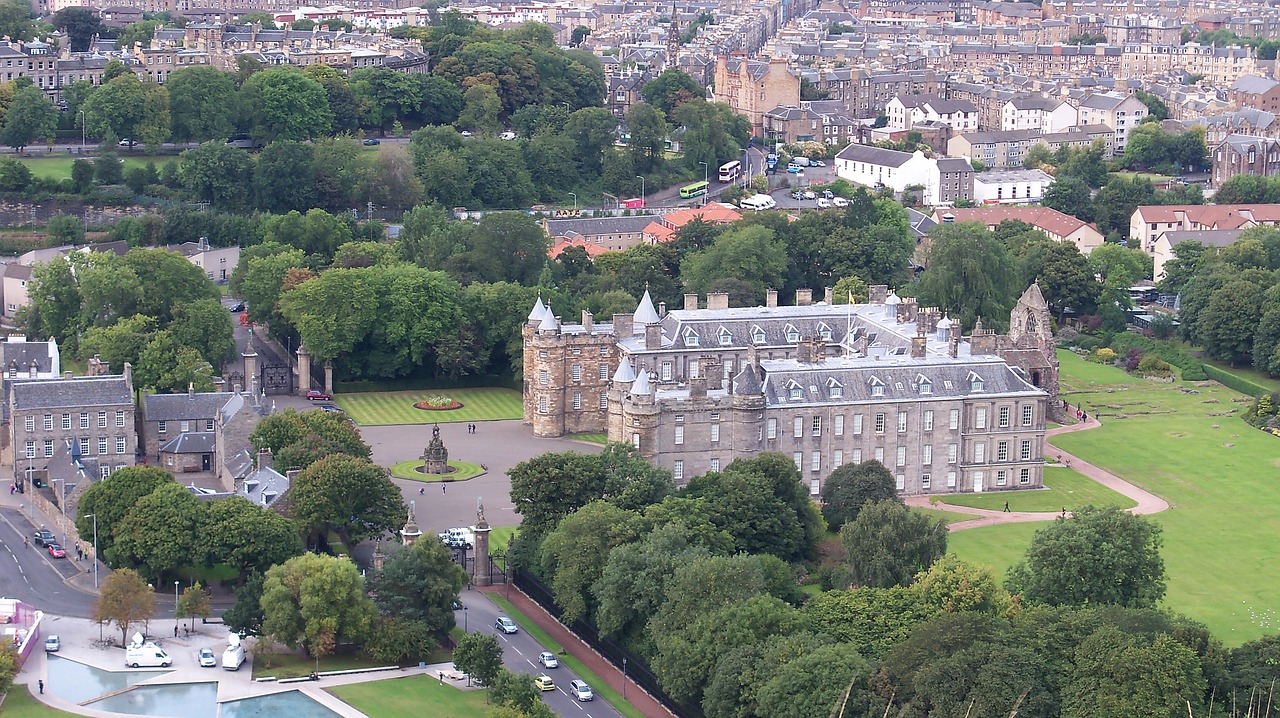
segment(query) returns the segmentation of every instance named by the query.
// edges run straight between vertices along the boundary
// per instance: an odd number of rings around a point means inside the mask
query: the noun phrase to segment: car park
[[[60,639],[58,635],[49,635],[45,641],[45,652],[58,652],[60,649]]]
[[[47,546],[47,550],[50,556],[54,558],[66,558],[66,551],[57,543],[49,543]]]
[[[583,702],[594,700],[594,694],[591,688],[585,681],[579,680],[573,680],[570,684],[570,692],[577,700]]]
[[[553,679],[545,674],[541,674],[534,679],[534,684],[540,691],[552,691],[556,689]]]
[[[558,660],[554,654],[548,651],[544,651],[539,654],[538,661],[544,668],[551,669],[557,668],[559,665]]]
[[[508,616],[499,616],[495,622],[495,627],[504,634],[514,634],[518,632],[518,626]]]
[[[316,390],[309,390],[306,394],[306,399],[309,401],[328,401],[332,400],[332,396],[330,394]]]
[[[201,649],[198,654],[198,663],[200,667],[217,667],[217,657],[211,649],[206,647]]]
[[[836,197],[831,200],[833,205],[836,207],[846,207],[850,204],[848,200],[842,197]]]
[[[56,542],[55,536],[48,529],[38,529],[33,535],[33,540],[36,546],[45,546],[48,544]]]
[[[825,198],[819,198],[816,205],[820,208],[827,208],[831,207],[831,201]]]
[[[805,191],[803,194],[805,200],[812,200],[816,198],[816,194],[812,191]]]

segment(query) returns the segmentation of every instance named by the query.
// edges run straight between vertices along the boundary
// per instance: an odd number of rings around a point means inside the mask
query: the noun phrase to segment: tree
[[[94,607],[93,620],[100,624],[114,622],[122,633],[122,644],[127,644],[129,640],[129,628],[136,623],[148,621],[154,613],[154,592],[144,579],[136,572],[127,568],[114,570],[104,581],[98,598]]]
[[[53,240],[61,244],[72,244],[81,242],[84,238],[84,226],[79,218],[60,213],[51,217],[46,227],[46,234]]]
[[[71,51],[76,52],[87,52],[92,39],[101,33],[102,23],[96,11],[87,7],[67,7],[55,13],[49,23],[67,35]]]
[[[220,369],[236,349],[230,315],[217,299],[203,299],[173,306],[173,319],[168,328],[180,345],[195,349],[206,362]]]
[[[315,462],[298,474],[289,493],[290,511],[309,535],[322,535],[331,529],[348,545],[370,538],[375,538],[400,526],[407,509],[397,487],[392,483],[385,470],[365,459],[344,455],[332,455]]]
[[[76,193],[83,194],[92,188],[94,176],[94,162],[86,159],[76,159],[73,163],[71,173],[73,188]]]
[[[1045,190],[1041,201],[1042,205],[1074,217],[1087,221],[1092,218],[1092,193],[1084,181],[1072,176],[1056,181]]]
[[[453,560],[451,550],[441,542],[433,540],[423,540],[408,547],[392,549],[385,561],[382,570],[375,573],[370,580],[370,588],[374,595],[376,604],[382,613],[422,623],[433,634],[444,635],[455,626],[452,604],[467,582],[466,572]]]
[[[119,50],[132,50],[136,44],[148,48],[155,32],[163,24],[158,20],[143,20],[126,25],[117,35],[115,47]]]
[[[1254,336],[1262,316],[1263,288],[1254,282],[1243,279],[1232,279],[1212,293],[1209,303],[1196,322],[1195,330],[1210,357],[1227,361],[1234,367],[1237,363],[1249,361],[1252,353]]]
[[[20,0],[6,0],[0,4],[0,35],[6,36],[15,41],[29,41],[35,37],[35,25],[32,20],[31,5]]]
[[[552,529],[564,517],[602,495],[605,478],[603,467],[598,456],[569,452],[544,454],[522,462],[508,472],[511,483],[510,495],[517,511],[522,517],[522,532],[540,537]]]
[[[426,623],[398,616],[389,616],[383,615],[376,620],[371,636],[364,647],[364,651],[379,661],[398,664],[413,663],[427,659],[440,644]]]
[[[316,254],[326,258],[332,257],[338,247],[350,241],[352,237],[350,226],[333,215],[321,209],[309,209],[305,215],[296,210],[284,215],[272,217],[263,223],[264,242],[271,242],[295,247],[309,254]]]
[[[301,141],[324,135],[331,130],[333,119],[325,89],[319,82],[300,71],[290,68],[277,67],[254,73],[244,83],[241,89],[241,114],[251,128],[250,132],[256,140],[269,141],[280,139]]]
[[[939,225],[931,231],[925,262],[926,270],[919,281],[918,298],[920,305],[937,307],[965,327],[972,327],[981,316],[986,327],[999,331],[1005,327],[1019,290],[1015,285],[1013,261],[1003,243],[996,239],[980,222]]]
[[[6,123],[0,133],[0,141],[20,152],[28,145],[36,141],[52,142],[58,121],[58,112],[49,98],[41,89],[31,86],[17,90],[9,107]]]
[[[458,641],[453,653],[453,661],[456,669],[485,685],[492,685],[502,668],[502,648],[496,636],[477,633],[466,633]]]
[[[582,25],[578,25],[573,29],[571,37],[571,44],[576,47],[581,45],[584,39],[591,34],[590,29]]]
[[[361,104],[362,126],[384,132],[397,122],[408,119],[417,113],[423,101],[421,90],[423,86],[413,76],[387,68],[365,68],[351,72],[351,90]]]
[[[76,528],[80,536],[93,536],[93,519],[85,516],[96,515],[99,527],[116,527],[140,500],[161,486],[173,483],[173,476],[159,467],[149,466],[131,466],[112,472],[106,479],[92,483],[80,498]],[[98,533],[98,544],[96,548],[99,556],[106,556],[114,544],[111,528]]]
[[[821,496],[823,504],[822,513],[830,531],[839,531],[844,524],[857,518],[864,505],[881,501],[898,501],[895,478],[881,462],[871,460],[856,464],[845,464],[833,471],[824,483]]]
[[[1168,635],[1159,635],[1151,639],[1123,634],[1118,628],[1108,626],[1100,629],[1084,640],[1076,652],[1077,658],[1063,692],[1061,715],[1065,718],[1164,718],[1202,712],[1206,684],[1195,652]]]
[[[938,559],[925,571],[918,574],[912,587],[926,604],[946,613],[974,611],[991,615],[1002,615],[1011,605],[1010,595],[1000,586],[993,570],[988,566],[980,566],[968,563],[951,554]]]
[[[366,594],[365,583],[354,563],[347,559],[324,555],[307,553],[272,568],[265,575],[261,601],[263,616],[262,630],[264,635],[291,648],[302,647],[309,657],[331,654],[339,641],[361,642],[372,630],[377,613],[372,601]]]
[[[709,249],[689,255],[682,261],[680,274],[689,290],[701,292],[711,291],[717,282],[732,278],[742,280],[749,285],[752,296],[739,298],[753,300],[759,304],[767,288],[781,286],[783,274],[787,266],[786,248],[776,239],[774,231],[760,225],[726,231],[717,237]]]
[[[1134,608],[1155,606],[1165,593],[1164,563],[1159,553],[1162,529],[1158,523],[1113,507],[1099,509],[1087,506],[1077,510],[1069,517],[1056,519],[1053,524],[1036,532],[1024,560],[1010,569],[1006,583],[1011,593],[1020,593],[1025,602],[1072,606],[1111,604]]]
[[[542,701],[540,690],[536,687],[528,674],[513,672],[504,668],[499,668],[489,688],[489,700],[496,705],[508,707],[517,711],[519,716],[530,718],[535,715],[542,715],[546,712],[555,715]]]
[[[798,656],[782,665],[759,689],[756,698],[761,714],[777,718],[810,718],[830,711],[832,706],[839,704],[843,693],[858,679],[869,677],[872,672],[872,665],[862,657],[855,646],[845,644],[822,646]]]
[[[626,113],[625,124],[630,135],[628,146],[636,173],[644,174],[653,171],[661,162],[669,129],[664,114],[647,103],[637,103]]]
[[[912,513],[899,501],[887,500],[865,506],[856,518],[840,529],[840,538],[846,554],[846,560],[856,585],[885,588],[910,584],[918,572],[925,570],[946,553],[947,531],[945,523],[933,520],[926,516]]]
[[[675,68],[671,68],[664,71],[656,78],[646,83],[641,89],[641,96],[647,103],[668,116],[681,105],[695,99],[702,99],[706,92],[684,71]]]
[[[156,324],[153,318],[143,315],[135,315],[120,320],[108,327],[91,327],[85,331],[79,346],[83,357],[98,356],[111,367],[121,367],[127,362],[136,367],[143,350],[151,340]]]
[[[311,145],[296,141],[283,140],[269,143],[260,154],[253,170],[253,184],[257,207],[268,212],[281,213],[293,211],[306,211],[315,206],[315,186],[311,171],[314,160],[314,153]]]
[[[1169,112],[1168,108],[1160,98],[1141,90],[1137,90],[1134,96],[1147,106],[1149,116],[1154,117],[1157,121],[1162,121],[1169,118]]]
[[[896,586],[891,588],[860,587],[849,590],[833,590],[820,593],[805,604],[804,608],[814,631],[830,635],[842,642],[858,646],[867,656],[882,657],[911,635],[915,628],[937,616],[940,611],[928,602],[916,586]]]
[[[541,573],[548,578],[557,603],[563,610],[561,621],[570,624],[589,617],[595,611],[591,588],[601,575],[603,567],[599,557],[608,555],[611,549],[634,538],[634,529],[630,525],[635,514],[602,501],[595,501],[583,507],[561,520],[553,531],[541,543]]]
[[[255,504],[241,497],[232,497],[204,505],[197,524],[195,545],[199,553],[195,556],[206,565],[225,564],[235,569],[242,584],[253,574],[259,574],[301,553],[303,547],[298,535],[298,528],[294,522],[272,510]]]
[[[1096,305],[1101,287],[1096,280],[1088,259],[1073,245],[1052,240],[1043,240],[1030,246],[1023,256],[1022,279],[1025,284],[1038,283],[1050,308],[1056,310],[1062,318],[1069,307],[1079,314],[1090,313]]]
[[[255,572],[246,577],[242,577],[243,583],[235,589],[236,603],[223,613],[223,622],[230,630],[243,635],[260,635],[263,622],[263,612],[261,601],[265,577],[263,573]]]
[[[205,619],[212,615],[212,609],[210,595],[208,591],[204,589],[200,583],[196,583],[184,589],[176,605],[175,613],[176,617],[187,617],[191,620],[190,627],[194,631],[194,617]]]
[[[135,385],[159,393],[178,393],[192,388],[199,392],[214,391],[213,368],[196,349],[180,345],[171,331],[162,330],[155,333],[140,355],[135,374]]]
[[[151,582],[158,582],[162,577],[190,564],[195,548],[196,527],[199,511],[199,505],[194,495],[183,486],[171,481],[160,486],[139,500],[118,523],[111,524],[114,544],[106,555],[111,564],[134,568]]]
[[[461,129],[473,130],[480,134],[491,135],[496,134],[500,128],[498,117],[502,110],[502,103],[493,87],[483,84],[477,84],[470,87],[463,95],[463,108],[455,123]]]
[[[671,115],[672,121],[684,127],[682,146],[684,166],[692,170],[700,169],[699,163],[706,162],[705,173],[723,163],[740,155],[740,149],[750,140],[750,127],[746,118],[735,113],[726,103],[711,103],[698,99],[680,105]]]
[[[195,148],[181,152],[178,173],[179,180],[185,188],[201,200],[212,203],[216,209],[233,210],[246,206],[252,184],[253,161],[245,150],[229,146],[219,140],[210,140]]]

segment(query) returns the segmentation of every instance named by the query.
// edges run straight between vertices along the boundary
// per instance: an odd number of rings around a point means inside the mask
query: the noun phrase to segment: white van
[[[169,667],[173,661],[162,648],[153,642],[148,641],[144,642],[143,636],[139,633],[135,633],[132,641],[126,649],[126,665],[133,668],[146,667]]]
[[[240,638],[237,634],[231,634],[228,639],[229,644],[223,653],[221,661],[222,666],[225,670],[236,671],[245,661],[245,651]]]
[[[766,194],[756,194],[751,197],[742,200],[740,204],[741,208],[746,210],[759,211],[773,209],[777,207],[776,201],[770,196]]]

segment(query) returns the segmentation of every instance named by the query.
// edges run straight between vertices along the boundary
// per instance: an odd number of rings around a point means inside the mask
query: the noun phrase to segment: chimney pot
[[[684,297],[684,309],[687,311],[692,311],[698,309],[698,295],[695,293],[687,293],[683,295]]]
[[[729,309],[729,294],[724,292],[718,292],[707,294],[707,309]]]
[[[777,300],[778,294],[776,289],[768,289],[766,293],[766,306],[770,308],[777,308]]]

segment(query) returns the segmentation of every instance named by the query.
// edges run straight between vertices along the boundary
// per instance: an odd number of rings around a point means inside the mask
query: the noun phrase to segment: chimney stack
[[[272,452],[268,449],[264,449],[258,453],[257,459],[258,467],[259,469],[268,468],[274,468],[274,458]]]
[[[729,309],[729,294],[724,292],[717,292],[715,293],[708,293],[707,298],[707,309]]]
[[[777,308],[777,303],[778,293],[776,289],[768,289],[766,293],[766,307],[771,308]]]
[[[698,310],[698,295],[695,293],[687,293],[683,295],[684,297],[684,309],[688,311]]]
[[[888,294],[888,289],[887,285],[873,285],[869,287],[869,297],[868,302],[871,304],[884,304]]]
[[[948,353],[951,358],[958,358],[959,345],[962,332],[962,327],[959,321],[956,321],[952,323],[948,340]]]
[[[630,338],[633,334],[633,323],[634,315],[630,313],[615,313],[612,318],[615,336],[621,339]]]
[[[662,328],[660,324],[649,324],[644,327],[645,331],[645,346],[646,350],[656,350],[661,349],[662,343]]]
[[[926,354],[927,340],[923,327],[919,327],[916,336],[912,338],[910,354],[912,358],[924,358]]]
[[[812,289],[797,289],[796,292],[795,302],[796,306],[808,306],[812,304]]]
[[[833,287],[824,287],[824,300],[825,304],[829,305],[833,304]]]
[[[592,334],[593,326],[593,314],[588,310],[583,309],[582,312],[582,320],[581,322],[585,332],[588,335]]]

